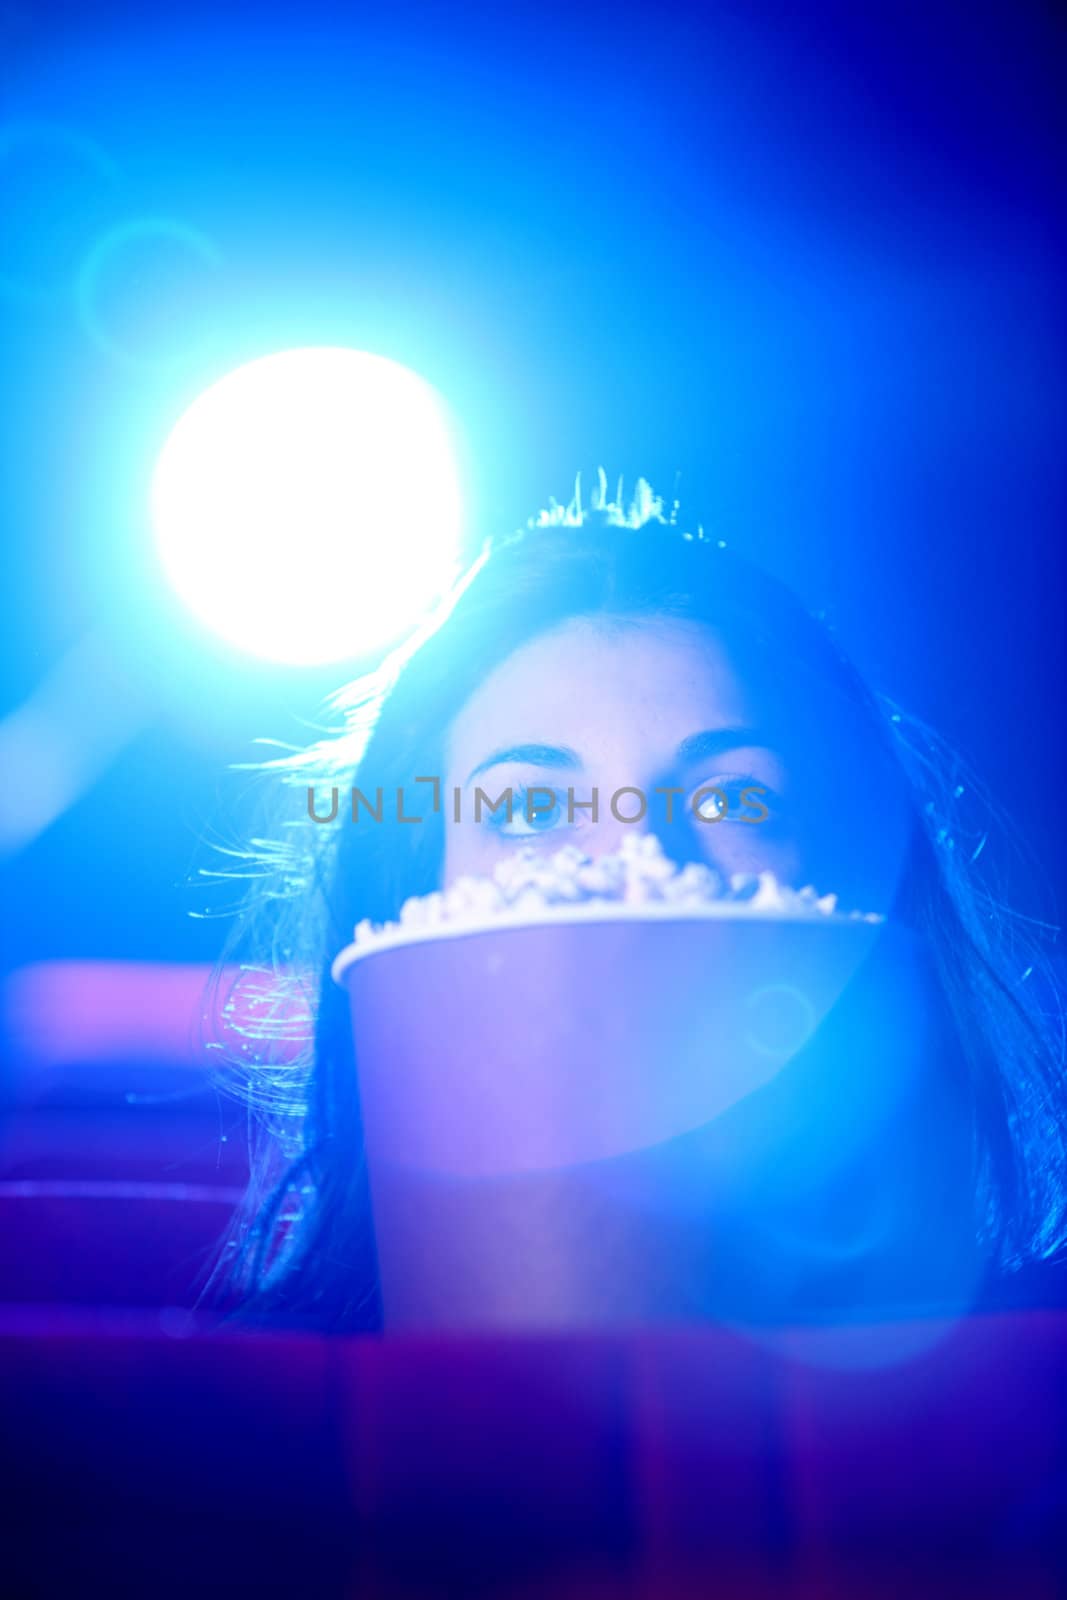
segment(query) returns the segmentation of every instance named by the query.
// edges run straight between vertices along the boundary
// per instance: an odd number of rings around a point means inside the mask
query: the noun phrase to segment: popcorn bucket
[[[924,1003],[909,938],[901,928],[842,917],[787,919],[660,907],[626,915],[596,903],[483,927],[446,926],[342,952],[333,969],[349,996],[386,1327],[556,1326],[689,1315],[700,1299],[708,1268],[709,1215],[759,1171],[764,1185],[781,1181],[781,1149],[789,1149],[790,1183],[808,1185],[892,1114],[922,1053]]]

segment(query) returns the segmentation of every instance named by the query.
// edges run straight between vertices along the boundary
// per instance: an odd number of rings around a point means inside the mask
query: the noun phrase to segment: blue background
[[[645,476],[721,537],[775,569],[830,618],[868,675],[956,743],[990,786],[1004,814],[988,845],[1023,910],[1052,921],[1067,865],[1061,822],[1066,349],[1064,344],[1064,22],[1050,7],[940,4],[929,6],[488,7],[296,8],[5,7],[0,14],[3,101],[0,171],[0,463],[4,610],[0,716],[14,710],[86,634],[102,640],[144,705],[141,730],[65,815],[1,867],[7,967],[48,954],[211,959],[222,927],[187,915],[205,904],[194,875],[214,838],[240,834],[247,779],[227,774],[259,734],[301,740],[322,696],[344,673],[284,670],[241,660],[186,620],[155,567],[144,501],[154,455],[179,412],[210,382],[247,358],[299,344],[346,343],[388,354],[424,373],[445,395],[462,434],[472,544],[572,491],[575,471]],[[115,684],[104,674],[86,702],[105,718]],[[1019,839],[1034,851],[1031,866],[1012,864]]]

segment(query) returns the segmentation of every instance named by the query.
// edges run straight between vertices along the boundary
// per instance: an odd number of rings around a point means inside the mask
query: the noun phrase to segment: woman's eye
[[[739,822],[749,825],[765,825],[773,820],[776,810],[776,797],[770,789],[751,775],[731,776],[713,777],[693,791],[689,803],[693,816],[698,823]]]
[[[516,788],[512,793],[511,815],[509,820],[505,806],[489,818],[489,826],[503,838],[529,838],[556,830],[565,814],[566,797],[557,791],[551,791],[546,787],[538,786],[532,792],[525,788]]]

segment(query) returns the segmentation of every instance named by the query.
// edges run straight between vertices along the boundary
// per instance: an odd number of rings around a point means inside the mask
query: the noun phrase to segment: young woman
[[[794,1318],[989,1302],[998,1285],[1059,1254],[1067,1240],[1067,1104],[1059,1039],[1021,978],[1038,958],[1024,948],[1018,925],[973,877],[975,848],[956,835],[959,768],[944,771],[936,740],[866,688],[827,630],[779,583],[704,535],[684,532],[644,483],[630,508],[608,501],[603,482],[591,508],[554,506],[522,532],[491,544],[429,626],[380,668],[337,694],[338,732],[269,766],[285,783],[285,825],[253,845],[252,888],[225,959],[244,963],[244,979],[229,996],[232,1078],[252,1108],[252,1183],[215,1275],[214,1288],[243,1314],[341,1332],[380,1326],[374,1231],[347,998],[328,970],[359,919],[395,920],[404,901],[491,869],[519,846],[550,853],[569,841],[595,859],[638,831],[654,832],[674,862],[703,861],[723,873],[772,871],[781,882],[836,892],[841,906],[881,913],[910,929],[927,973],[936,1012],[917,1088],[874,1132],[840,1110],[860,1106],[865,1061],[850,1060],[848,1082],[813,1093],[795,1072],[778,1101],[754,1096],[705,1137],[702,1154],[746,1170],[706,1229],[716,1237],[699,1314]],[[409,812],[430,775],[448,801],[413,825],[346,821],[350,791],[404,793]],[[607,800],[624,787],[656,800],[638,822],[622,821]],[[495,797],[510,788],[514,808],[473,815],[476,786]],[[598,817],[566,800],[601,795]],[[313,819],[329,814],[332,787],[341,799],[331,826]],[[712,789],[714,815],[688,803]]]

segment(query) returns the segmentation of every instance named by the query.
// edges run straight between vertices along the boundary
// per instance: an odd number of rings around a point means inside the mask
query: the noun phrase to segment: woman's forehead
[[[709,626],[673,618],[603,619],[576,618],[524,644],[489,674],[457,716],[450,732],[450,753],[455,764],[481,759],[484,747],[506,739],[550,740],[576,748],[593,747],[622,729],[667,744],[679,741],[698,728],[753,725],[760,710],[754,684],[746,683],[723,637]]]

